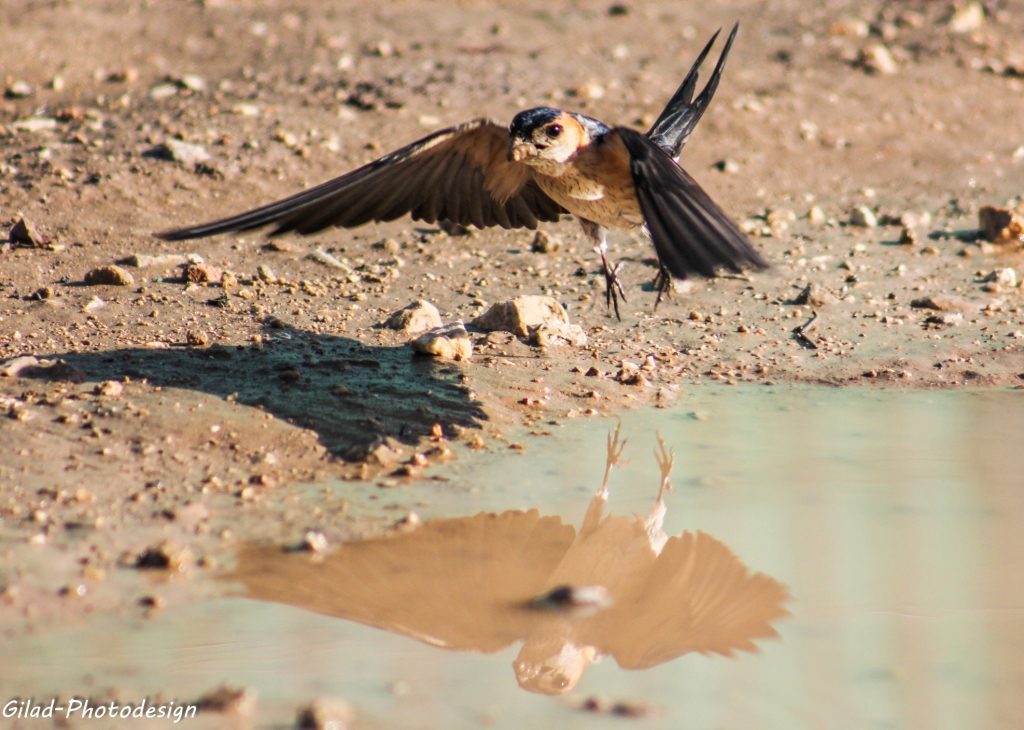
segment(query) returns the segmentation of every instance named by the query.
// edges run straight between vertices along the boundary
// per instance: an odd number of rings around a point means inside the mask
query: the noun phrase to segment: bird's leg
[[[601,258],[606,284],[606,305],[614,308],[616,318],[621,321],[618,302],[620,296],[625,303],[627,300],[622,285],[617,275],[624,263],[620,261],[613,266],[608,261],[607,229],[597,223],[584,219],[579,219],[584,232],[594,245],[594,249]]]
[[[608,500],[608,484],[611,471],[613,467],[621,467],[625,464],[621,459],[626,441],[619,442],[621,422],[617,425],[614,434],[609,433],[607,439],[606,469],[601,487],[594,495],[589,504],[579,531],[575,540],[583,540],[600,526],[603,512]]]
[[[666,450],[664,442],[660,436],[660,434],[656,434],[660,451],[655,449],[654,454],[661,471],[661,482],[657,499],[658,502],[662,502],[666,490],[670,493],[674,492],[670,479],[670,475],[674,465],[674,448]]]
[[[621,467],[625,465],[621,458],[626,444],[626,440],[619,442],[621,426],[621,421],[616,426],[615,434],[609,433],[607,437],[607,447],[606,468],[602,485],[597,494],[607,500],[608,494],[608,484],[611,472],[613,467]]]
[[[657,499],[652,506],[650,513],[643,523],[650,543],[655,552],[660,554],[662,548],[667,541],[667,537],[662,530],[666,509],[664,502],[664,494],[667,489],[671,494],[673,490],[670,479],[670,474],[674,464],[674,450],[667,450],[661,436],[657,434],[659,448],[653,451],[661,471],[661,481]]]
[[[664,295],[670,299],[674,288],[673,276],[668,270],[663,263],[659,261],[659,270],[654,280],[653,285],[657,292],[657,296],[654,308],[655,313]]]

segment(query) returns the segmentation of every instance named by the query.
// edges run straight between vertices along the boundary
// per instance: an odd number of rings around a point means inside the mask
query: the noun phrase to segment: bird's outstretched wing
[[[575,530],[556,517],[542,516],[535,509],[429,521],[413,531],[389,537],[342,544],[327,556],[311,560],[309,554],[290,554],[272,546],[244,546],[238,556],[237,567],[223,579],[243,585],[247,597],[290,605],[405,635],[447,649],[493,653],[527,637],[546,616],[528,608],[529,601],[544,590],[547,580],[574,540]]]
[[[699,69],[719,35],[719,30],[713,35],[697,58],[684,80],[651,128],[647,133],[648,137],[672,158],[678,158],[683,148],[710,102],[717,89],[724,67],[739,27],[738,22],[733,28],[709,80],[696,100],[692,101],[699,75]]]
[[[661,262],[676,279],[695,274],[710,278],[716,276],[720,268],[739,274],[745,266],[763,269],[768,268],[768,263],[751,244],[735,223],[682,168],[671,159],[654,141],[636,131],[621,127],[615,129],[629,153],[631,174],[635,190],[646,225]]]
[[[622,597],[608,610],[591,619],[582,630],[581,642],[595,646],[603,653],[613,655],[620,666],[627,669],[649,668],[691,652],[731,656],[737,651],[757,651],[755,640],[778,636],[772,624],[790,613],[784,606],[790,595],[786,586],[764,574],[751,572],[728,547],[707,533],[687,533],[670,538],[646,575],[646,579],[632,595]]]
[[[490,120],[479,119],[437,132],[347,174],[296,195],[246,213],[202,225],[156,234],[164,240],[182,240],[276,225],[271,236],[293,231],[308,235],[331,226],[351,228],[373,221],[389,221],[411,213],[413,219],[433,223],[441,219],[482,228],[497,225],[507,228],[536,228],[539,221],[556,221],[565,210],[539,189],[527,165],[507,160],[508,128]]]

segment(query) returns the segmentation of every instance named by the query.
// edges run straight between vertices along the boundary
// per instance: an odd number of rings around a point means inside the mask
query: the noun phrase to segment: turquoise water
[[[322,694],[347,697],[367,728],[590,728],[641,722],[647,727],[706,729],[907,728],[963,730],[1024,727],[1024,395],[1016,391],[942,392],[725,387],[692,389],[670,409],[631,412],[621,418],[628,465],[612,472],[608,512],[646,517],[658,490],[659,470],[652,454],[657,432],[675,449],[674,493],[666,496],[665,534],[702,531],[724,545],[742,565],[788,587],[790,616],[770,620],[779,637],[756,640],[760,652],[721,656],[690,653],[644,670],[623,670],[611,656],[586,668],[569,695],[551,697],[522,690],[512,669],[519,643],[489,654],[438,648],[436,637],[409,638],[397,625],[385,630],[283,603],[231,596],[131,622],[98,616],[66,631],[6,641],[0,682],[10,693],[84,693],[94,684],[188,699],[222,683],[254,687],[261,697],[257,726],[291,721],[296,707]],[[615,421],[577,418],[549,428],[552,436],[529,439],[525,455],[489,454],[463,458],[443,471],[452,481],[391,489],[397,500],[426,504],[417,510],[427,520],[527,508],[579,528],[604,471],[606,434]],[[644,704],[653,714],[639,721],[580,712],[572,704],[591,695]],[[327,570],[292,576],[297,588],[336,580]],[[445,582],[445,589],[454,607],[462,594]],[[405,596],[410,618],[414,622],[418,602]],[[387,557],[392,571],[406,558]]]

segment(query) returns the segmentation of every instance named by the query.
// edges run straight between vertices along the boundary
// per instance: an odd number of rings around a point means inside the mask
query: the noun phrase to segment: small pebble
[[[581,85],[572,91],[572,95],[583,100],[593,100],[602,98],[605,94],[604,88],[595,82],[589,82]]]
[[[119,381],[113,380],[109,380],[94,387],[94,392],[98,395],[114,398],[119,397],[123,392],[123,385]]]
[[[562,242],[560,238],[552,236],[543,230],[538,230],[535,235],[530,249],[535,253],[552,253],[557,251],[562,247]]]
[[[712,166],[713,168],[721,172],[728,174],[735,174],[739,172],[740,166],[734,161],[730,159],[725,159],[715,162]]]
[[[46,241],[44,237],[40,236],[33,225],[29,221],[24,218],[19,218],[9,231],[8,240],[13,244],[17,246],[35,247],[43,245]]]
[[[303,545],[304,549],[316,553],[323,553],[329,548],[329,542],[327,538],[322,532],[316,531],[309,531],[304,534]]]
[[[185,267],[183,273],[183,277],[187,282],[198,283],[211,283],[215,284],[221,282],[223,274],[222,270],[208,264],[201,263],[199,264],[190,264]]]
[[[864,47],[860,52],[858,59],[859,65],[870,73],[884,75],[892,75],[898,71],[898,66],[891,52],[885,45],[878,43],[872,43]]]
[[[391,314],[382,325],[393,330],[404,332],[408,334],[416,334],[442,327],[443,323],[439,312],[433,303],[423,300],[418,300]]]
[[[876,227],[878,223],[876,215],[870,209],[865,206],[858,206],[851,211],[849,221],[850,225],[861,227],[870,228]]]
[[[443,359],[460,360],[468,360],[472,357],[473,349],[471,341],[463,323],[459,322],[443,327],[432,329],[411,342],[412,349],[417,353],[439,357]]]
[[[212,157],[203,146],[189,143],[175,139],[168,139],[164,143],[153,148],[146,153],[147,156],[176,162],[186,165],[193,165],[207,161]]]
[[[297,723],[299,730],[348,730],[354,718],[354,711],[350,703],[343,699],[332,697],[323,697],[315,700],[308,706],[298,711]]]
[[[809,211],[807,217],[811,225],[818,226],[824,225],[827,221],[827,217],[822,208],[818,206],[813,206]]]
[[[210,342],[210,338],[208,334],[201,330],[189,330],[186,334],[186,341],[189,346],[199,348],[204,348],[209,346]]]
[[[26,98],[32,96],[34,92],[33,86],[28,81],[15,81],[8,86],[5,92],[5,96],[10,99],[15,99]]]
[[[91,270],[84,276],[84,284],[91,286],[103,285],[124,286],[130,286],[134,284],[134,278],[130,273],[118,266],[112,265]]]
[[[948,27],[951,32],[957,34],[962,34],[971,33],[980,30],[984,24],[985,16],[985,12],[981,3],[975,2],[961,7],[953,13],[948,22]]]

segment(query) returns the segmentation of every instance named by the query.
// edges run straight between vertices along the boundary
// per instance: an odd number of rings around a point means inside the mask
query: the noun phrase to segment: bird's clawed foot
[[[607,487],[612,468],[617,467],[622,467],[626,464],[621,459],[627,440],[620,441],[621,422],[619,422],[616,427],[614,434],[609,433],[607,437],[607,451],[606,468],[600,493],[607,498]]]
[[[607,249],[603,246],[598,246],[594,250],[600,255],[603,267],[603,271],[606,281],[606,303],[608,307],[613,307],[617,320],[621,321],[618,302],[618,298],[621,297],[623,302],[627,301],[622,285],[618,277],[618,273],[624,264],[621,261],[612,266],[609,262],[606,255]]]
[[[662,500],[666,490],[670,493],[674,492],[670,479],[670,475],[674,465],[674,449],[666,449],[665,443],[657,432],[656,433],[659,448],[654,450],[654,454],[661,471],[661,482],[658,497],[658,501]]]
[[[654,307],[655,313],[663,297],[670,298],[674,288],[673,277],[672,275],[663,264],[659,262],[659,270],[653,282],[653,286],[657,291],[657,296]]]

